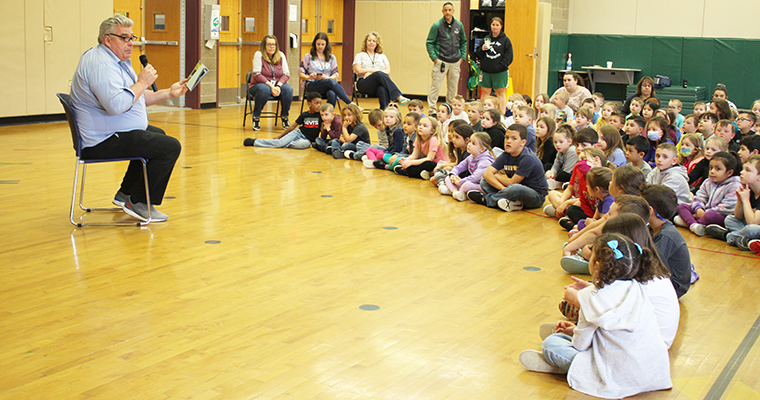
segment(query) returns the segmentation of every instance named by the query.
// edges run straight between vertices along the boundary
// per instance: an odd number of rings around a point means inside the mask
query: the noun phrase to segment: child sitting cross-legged
[[[578,159],[578,154],[573,143],[573,138],[574,128],[568,124],[561,124],[556,129],[553,140],[556,151],[556,155],[553,163],[550,169],[546,171],[547,184],[551,190],[557,189],[561,188],[562,184],[569,181]]]
[[[689,190],[688,180],[688,176],[684,167],[678,164],[678,160],[675,147],[672,143],[663,143],[656,148],[655,161],[656,166],[647,177],[647,184],[662,184],[667,186],[674,190],[678,197],[679,204],[691,202],[692,196]]]
[[[432,177],[428,175],[426,170],[421,173],[423,179],[429,179],[434,186],[439,187],[444,184],[445,177],[448,176],[449,171],[470,155],[467,151],[470,138],[474,131],[472,127],[464,121],[460,120],[454,120],[449,124],[448,141],[448,156],[447,160],[439,161],[434,170]]]
[[[363,164],[366,168],[386,169],[391,169],[397,165],[400,158],[407,156],[411,153],[416,136],[416,131],[421,115],[415,112],[410,112],[404,118],[401,128],[403,133],[400,144],[395,142],[391,146],[392,150],[400,146],[401,150],[397,152],[385,152],[379,149],[370,147],[362,158]]]
[[[612,170],[606,167],[594,167],[587,173],[586,178],[587,189],[596,203],[594,215],[590,218],[580,220],[577,224],[577,229],[582,230],[586,225],[594,222],[605,216],[614,200],[614,196],[610,195],[609,188],[610,182],[612,178]],[[578,232],[570,231],[571,235]]]
[[[369,147],[371,143],[368,129],[362,122],[362,111],[354,104],[347,104],[342,111],[342,131],[340,137],[329,142],[325,150],[326,153],[332,155],[336,159],[343,159],[347,150],[357,151],[357,144],[363,142]]]
[[[741,182],[738,174],[741,163],[737,153],[719,152],[711,157],[709,179],[703,183],[691,203],[683,203],[678,206],[678,215],[674,220],[676,225],[686,227],[699,236],[704,236],[706,226],[712,224],[723,226],[725,217],[733,213],[737,202],[737,192],[741,187]]]
[[[724,221],[725,228],[718,224],[707,225],[706,231],[709,235],[720,239],[745,251],[749,250],[757,254],[760,252],[760,156],[756,154],[749,157],[742,167],[741,178],[742,187],[737,192],[737,204],[733,215],[728,215]]]
[[[481,183],[482,192],[478,190],[467,191],[467,197],[474,202],[493,208],[499,208],[505,211],[513,211],[540,207],[543,203],[548,190],[542,164],[533,151],[526,148],[528,133],[526,128],[519,124],[513,124],[508,129],[505,136],[505,150],[484,173]]]
[[[420,119],[417,130],[417,134],[412,153],[408,157],[400,158],[399,163],[392,169],[396,174],[416,178],[422,179],[422,172],[427,171],[429,175],[434,169],[439,161],[447,159],[447,146],[440,131],[436,120],[428,116]]]
[[[644,286],[654,307],[662,338],[669,349],[675,337],[679,323],[680,309],[677,294],[669,278],[670,274],[663,263],[646,223],[650,214],[650,209],[646,201],[640,197],[627,195],[622,196],[632,198],[627,203],[635,203],[636,207],[632,207],[630,212],[623,212],[623,205],[619,206],[620,211],[605,224],[599,235],[606,233],[617,233],[622,234],[645,247],[657,253],[660,264],[660,274]],[[578,321],[578,301],[577,292],[590,284],[576,277],[572,276],[574,283],[565,286],[564,297],[559,306],[560,312],[573,322]],[[552,334],[556,326],[552,324],[542,324],[541,331],[549,330]],[[588,274],[588,266],[585,273]]]
[[[609,185],[609,194],[616,200],[608,207],[606,216],[593,221],[570,238],[563,249],[563,256],[560,263],[563,269],[571,273],[588,273],[588,265],[587,260],[590,255],[588,247],[601,233],[602,229],[608,218],[614,217],[617,212],[634,212],[648,219],[649,209],[645,201],[639,197],[639,191],[644,181],[644,177],[641,171],[630,165],[614,169]]]
[[[606,233],[595,240],[590,265],[593,284],[578,291],[577,296],[581,312],[577,326],[568,321],[561,321],[556,324],[555,332],[544,339],[541,351],[527,350],[520,354],[520,362],[526,369],[537,372],[565,374],[571,387],[583,393],[599,397],[612,398],[625,397],[648,391],[672,388],[670,376],[670,364],[667,347],[661,335],[654,307],[649,298],[645,284],[660,276],[662,270],[655,252],[620,234]]]
[[[370,144],[369,142],[360,142],[356,144],[356,150],[350,149],[344,152],[344,156],[349,159],[358,160],[363,161],[370,150],[377,152],[383,152],[396,153],[403,150],[404,140],[404,135],[402,127],[402,120],[400,112],[395,105],[390,105],[383,111],[381,119],[377,126],[379,127],[378,132],[378,137],[384,140],[379,140],[381,144],[377,145]]]
[[[480,184],[483,174],[491,165],[495,159],[490,147],[490,136],[483,132],[476,132],[471,135],[467,147],[468,156],[456,166],[445,176],[443,184],[438,186],[439,192],[445,195],[451,194],[456,200],[461,201],[467,200],[466,193],[471,190],[480,190]],[[463,172],[469,173],[462,179]]]

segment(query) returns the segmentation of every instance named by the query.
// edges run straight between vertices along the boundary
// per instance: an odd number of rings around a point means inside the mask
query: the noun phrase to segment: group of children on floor
[[[739,112],[735,126],[723,104],[710,105],[702,115],[690,114],[677,126],[680,103],[672,100],[669,112],[644,105],[639,116],[635,98],[628,118],[618,113],[615,102],[603,103],[599,114],[595,99],[587,99],[574,114],[560,96],[549,105],[547,95],[539,95],[532,108],[521,95],[510,95],[507,116],[501,115],[497,97],[466,103],[460,95],[450,104],[440,104],[434,117],[423,115],[423,102],[412,100],[404,117],[396,106],[368,112],[369,125],[378,130],[379,143],[372,144],[362,110],[350,103],[338,114],[314,92],[307,95],[309,109],[277,139],[245,139],[245,146],[304,148],[309,146],[335,157],[361,161],[364,166],[429,181],[443,194],[510,212],[543,207],[546,214],[557,219],[571,237],[563,248],[562,267],[569,272],[592,275],[592,284],[579,280],[566,287],[559,309],[569,320],[541,328],[542,352],[525,351],[519,358],[524,366],[533,371],[567,373],[569,385],[582,392],[603,397],[619,397],[670,387],[668,349],[674,338],[679,318],[678,300],[698,278],[690,259],[687,244],[672,222],[686,227],[698,235],[710,234],[742,249],[760,253],[760,136],[752,131],[758,116],[751,112]],[[634,367],[645,352],[652,367],[645,370]],[[618,359],[611,363],[607,357],[614,352]],[[729,152],[732,142],[740,152]]]

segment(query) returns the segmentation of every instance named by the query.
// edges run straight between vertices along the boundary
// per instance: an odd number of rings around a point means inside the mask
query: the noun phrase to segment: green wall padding
[[[637,68],[642,70],[635,77],[636,81],[643,76],[665,75],[671,78],[674,86],[681,86],[683,79],[688,80],[689,86],[702,86],[707,88],[707,97],[719,82],[727,85],[729,97],[739,108],[750,108],[753,101],[760,98],[760,80],[757,76],[757,67],[760,63],[760,40],[642,36],[574,34],[552,34],[550,44],[550,70],[548,86],[550,95],[558,86],[557,71],[564,69],[567,52],[573,53],[573,69],[578,70],[587,65],[606,65],[606,61],[612,61],[615,67]],[[602,91],[609,99],[620,100],[624,97],[625,89],[622,85],[612,85],[598,84],[597,90]]]

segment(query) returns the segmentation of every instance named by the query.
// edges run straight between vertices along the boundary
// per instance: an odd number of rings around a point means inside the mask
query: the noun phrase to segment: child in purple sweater
[[[683,203],[678,206],[678,214],[674,220],[676,224],[688,228],[699,236],[704,236],[706,232],[706,225],[715,224],[723,226],[725,217],[733,213],[737,202],[736,192],[742,187],[738,174],[741,163],[737,153],[717,152],[710,161],[709,179],[703,182],[692,203]]]
[[[466,193],[471,190],[481,190],[480,183],[483,173],[495,160],[490,144],[490,136],[484,132],[477,132],[470,136],[470,140],[467,146],[467,150],[470,155],[452,169],[449,174],[445,179],[443,185],[439,185],[439,193],[446,195],[451,195],[459,201],[463,201],[467,200]],[[460,174],[466,171],[470,172],[468,176],[460,179]]]

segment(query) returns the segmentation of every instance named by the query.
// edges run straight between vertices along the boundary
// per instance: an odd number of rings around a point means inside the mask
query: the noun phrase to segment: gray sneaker
[[[168,215],[159,211],[152,205],[151,206],[151,221],[154,222],[164,222],[168,219]]]
[[[749,245],[751,239],[747,237],[741,236],[736,240],[735,244],[738,248],[744,251],[751,251]]]
[[[130,197],[131,196],[127,195],[120,191],[118,191],[111,203],[118,207],[123,207],[125,203]]]
[[[573,254],[569,256],[565,256],[561,258],[561,267],[567,272],[574,274],[589,274],[589,262],[577,254]]]
[[[143,221],[148,221],[149,217],[148,206],[146,203],[133,203],[129,198],[125,203],[123,207],[124,212],[133,217],[139,219]],[[150,209],[150,218],[151,222],[163,222],[167,220],[168,216],[165,214],[158,212],[151,204]]]

